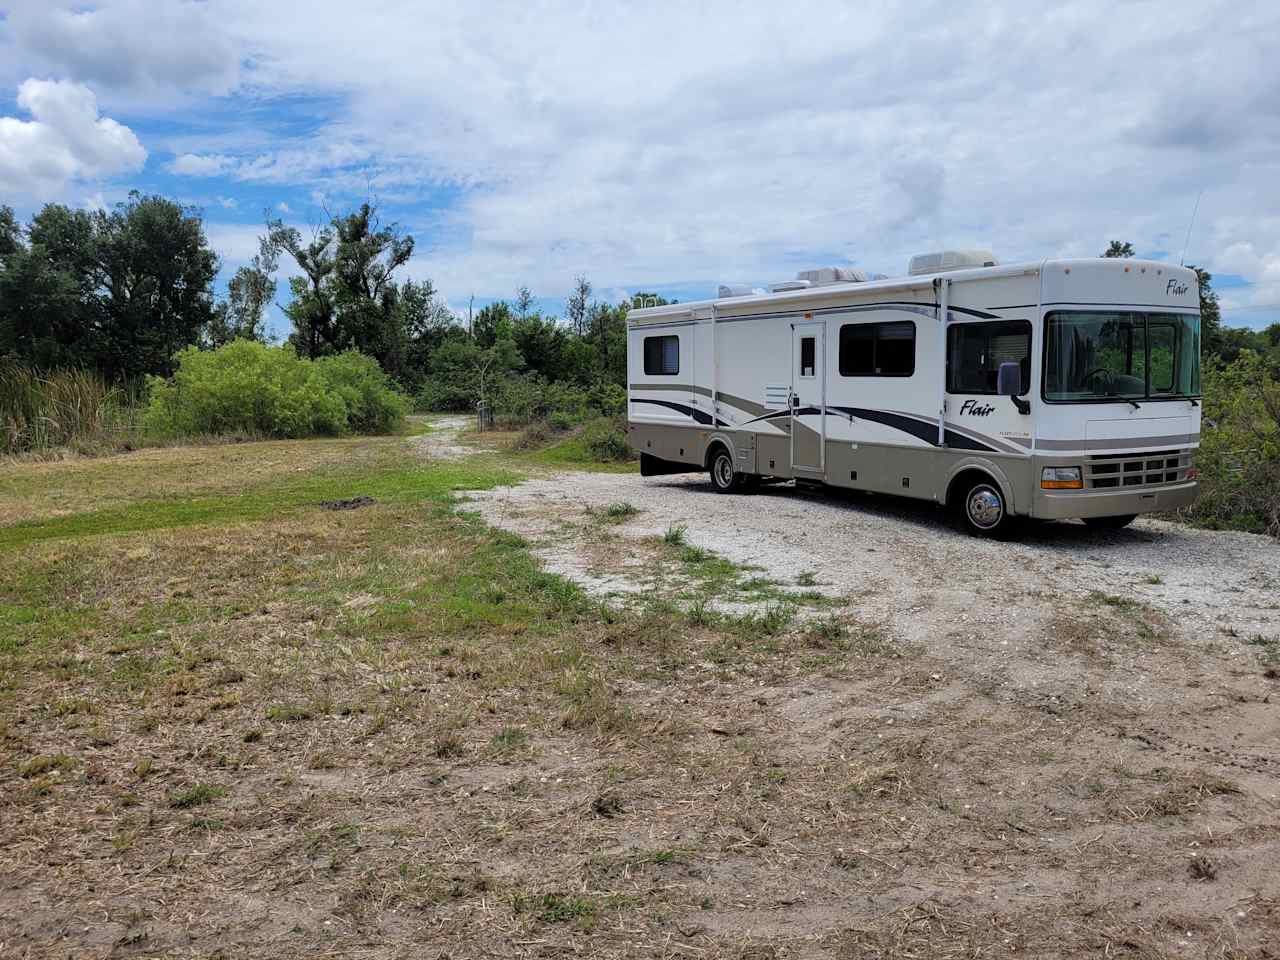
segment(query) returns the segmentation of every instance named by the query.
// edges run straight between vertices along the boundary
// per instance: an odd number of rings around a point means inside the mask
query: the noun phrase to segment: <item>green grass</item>
[[[223,787],[200,783],[196,783],[187,789],[181,790],[173,794],[170,799],[170,806],[176,809],[187,809],[206,804],[224,796],[229,792]]]
[[[579,470],[610,473],[633,473],[638,471],[638,463],[634,461],[628,462],[600,462],[591,453],[581,435],[562,440],[542,449],[526,454],[522,459],[537,465],[563,468],[568,467]]]
[[[486,489],[515,482],[520,476],[507,468],[482,464],[461,463],[426,466],[396,467],[370,471],[341,469],[282,482],[272,482],[230,496],[144,500],[123,506],[0,526],[0,550],[21,547],[42,541],[139,532],[198,525],[246,523],[276,517],[301,509],[317,509],[320,501],[369,496],[380,502],[403,503],[429,499],[443,500],[456,491]]]
[[[538,921],[549,924],[571,922],[590,925],[601,910],[597,902],[587,897],[555,893],[548,893],[532,897],[516,896],[513,901],[513,911],[517,914],[532,914]]]

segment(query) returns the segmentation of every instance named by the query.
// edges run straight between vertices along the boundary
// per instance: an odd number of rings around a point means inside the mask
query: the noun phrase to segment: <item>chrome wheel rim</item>
[[[990,487],[983,485],[975,488],[971,491],[967,500],[967,511],[970,521],[976,526],[982,529],[989,529],[997,525],[1003,516],[1003,506],[1002,501],[998,493]]]
[[[733,478],[733,467],[730,459],[726,454],[721,454],[716,459],[714,467],[715,478],[717,485],[723,488],[727,488],[732,484]]]

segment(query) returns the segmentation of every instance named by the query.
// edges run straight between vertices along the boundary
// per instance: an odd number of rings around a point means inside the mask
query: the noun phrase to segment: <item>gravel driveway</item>
[[[546,565],[602,593],[628,591],[625,572],[607,571],[585,553],[572,521],[612,503],[628,502],[640,512],[618,528],[624,537],[640,538],[662,533],[671,525],[685,525],[687,541],[735,561],[764,567],[765,575],[789,583],[810,572],[825,593],[849,598],[864,614],[892,624],[896,634],[908,641],[936,639],[939,626],[998,621],[1012,630],[1034,619],[1023,612],[1028,600],[1080,600],[1098,592],[1130,598],[1169,615],[1183,634],[1210,638],[1229,630],[1245,636],[1280,634],[1280,545],[1260,535],[1200,530],[1160,520],[1141,519],[1119,532],[1099,532],[1074,521],[1028,525],[1015,542],[980,541],[952,529],[943,514],[931,505],[874,495],[798,491],[790,485],[772,486],[750,495],[717,495],[702,475],[644,478],[634,474],[571,473],[475,495],[476,506],[489,523],[529,536]]]

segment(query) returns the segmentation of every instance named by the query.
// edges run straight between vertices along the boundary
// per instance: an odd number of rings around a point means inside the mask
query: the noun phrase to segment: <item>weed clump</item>
[[[228,791],[223,787],[200,783],[196,783],[185,790],[180,791],[171,795],[169,800],[170,806],[176,809],[186,809],[203,805],[225,796]]]

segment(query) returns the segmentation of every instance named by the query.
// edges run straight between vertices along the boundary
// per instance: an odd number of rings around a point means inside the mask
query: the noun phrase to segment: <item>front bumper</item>
[[[1199,481],[1186,482],[1130,491],[1085,490],[1050,491],[1037,488],[1033,500],[1032,517],[1045,519],[1065,519],[1115,516],[1174,510],[1190,505],[1198,494]]]

